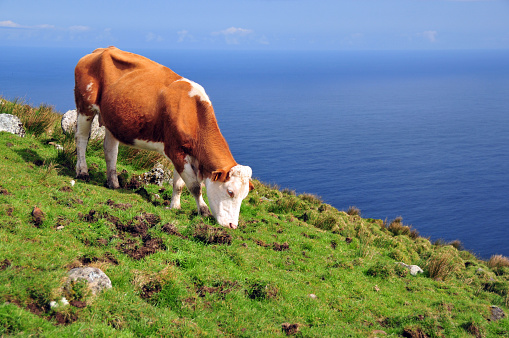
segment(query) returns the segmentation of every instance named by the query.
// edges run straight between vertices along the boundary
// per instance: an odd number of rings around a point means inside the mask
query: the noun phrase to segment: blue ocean
[[[356,205],[365,217],[390,220],[402,215],[404,223],[417,229],[421,236],[448,241],[460,240],[465,248],[486,259],[495,254],[509,255],[509,51],[331,51],[327,52],[283,51],[196,51],[130,50],[144,55],[203,85],[214,105],[219,125],[237,161],[253,168],[253,175],[263,181],[303,193],[313,193],[342,211]],[[36,105],[46,103],[63,112],[73,108],[74,67],[80,57],[92,51],[81,49],[55,49],[3,48],[0,58],[0,95],[8,99],[19,98]]]

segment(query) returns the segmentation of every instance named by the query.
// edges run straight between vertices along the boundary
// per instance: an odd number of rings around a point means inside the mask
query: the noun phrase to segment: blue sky
[[[224,49],[348,50],[383,49],[509,49],[509,0],[206,0],[154,1],[62,0],[44,1],[0,0],[0,46],[71,46],[92,48],[113,45],[123,48]]]

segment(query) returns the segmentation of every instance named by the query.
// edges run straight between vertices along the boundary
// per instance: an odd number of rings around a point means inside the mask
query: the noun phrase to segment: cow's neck
[[[221,133],[216,121],[216,120],[212,107],[208,104],[207,110],[199,112],[199,131],[197,145],[194,155],[197,160],[198,160],[200,172],[203,178],[207,178],[211,176],[212,172],[218,170],[223,170],[228,171],[237,164],[232,155],[226,141]]]

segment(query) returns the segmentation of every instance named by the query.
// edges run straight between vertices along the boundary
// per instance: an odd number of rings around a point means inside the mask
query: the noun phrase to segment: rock
[[[399,264],[410,270],[410,274],[414,276],[415,276],[419,273],[423,273],[423,271],[419,266],[415,265],[409,265],[402,262],[398,262],[397,264]]]
[[[88,288],[93,295],[97,295],[103,290],[112,288],[112,283],[108,276],[101,270],[97,268],[89,267],[81,267],[79,268],[74,268],[68,272],[69,277],[66,286],[65,285],[64,290],[72,299],[71,294],[72,282],[79,280],[86,280],[88,283]]]
[[[50,308],[56,308],[60,306],[64,306],[69,305],[69,304],[68,300],[64,297],[63,296],[61,300],[57,302],[55,301],[51,301],[50,304]]]
[[[70,132],[74,133],[76,132],[77,118],[77,110],[69,110],[62,116],[61,125],[62,129],[64,133],[69,134]],[[99,125],[98,116],[97,114],[93,119],[91,130],[90,139],[104,139],[105,133],[105,127]]]
[[[63,146],[61,146],[61,145],[54,142],[50,142],[47,144],[53,146],[58,150],[62,150],[60,151],[64,150]]]
[[[317,299],[317,296],[314,294],[309,294],[309,297],[312,299]]]
[[[21,137],[25,137],[26,134],[23,125],[21,121],[17,116],[9,114],[0,114],[0,131],[3,131],[11,133],[17,135]]]
[[[490,320],[492,321],[496,321],[501,319],[505,317],[505,314],[502,309],[496,306],[491,306],[491,316]]]
[[[164,182],[170,182],[171,175],[171,171],[165,170],[163,165],[159,163],[157,163],[154,167],[154,168],[147,172],[143,173],[140,177],[140,181],[144,184],[154,184],[160,186],[162,186]]]

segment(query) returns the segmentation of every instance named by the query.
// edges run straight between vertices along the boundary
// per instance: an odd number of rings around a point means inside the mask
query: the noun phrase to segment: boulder
[[[398,262],[397,264],[399,264],[406,268],[410,270],[410,274],[414,276],[415,276],[419,273],[423,273],[423,271],[419,266],[415,265],[409,265],[402,262]]]
[[[72,290],[73,282],[77,282],[79,280],[84,280],[88,282],[88,289],[93,295],[97,295],[103,290],[112,288],[112,283],[108,276],[101,270],[97,268],[89,267],[81,267],[72,269],[68,273],[69,277],[64,289],[68,297],[72,298]]]
[[[62,116],[61,125],[63,132],[67,134],[76,132],[77,118],[77,110],[69,110]],[[90,139],[104,139],[105,133],[105,127],[99,125],[98,116],[97,114],[93,119],[91,130]]]
[[[23,137],[26,135],[25,130],[21,121],[17,116],[9,114],[0,114],[0,131],[4,131]]]

